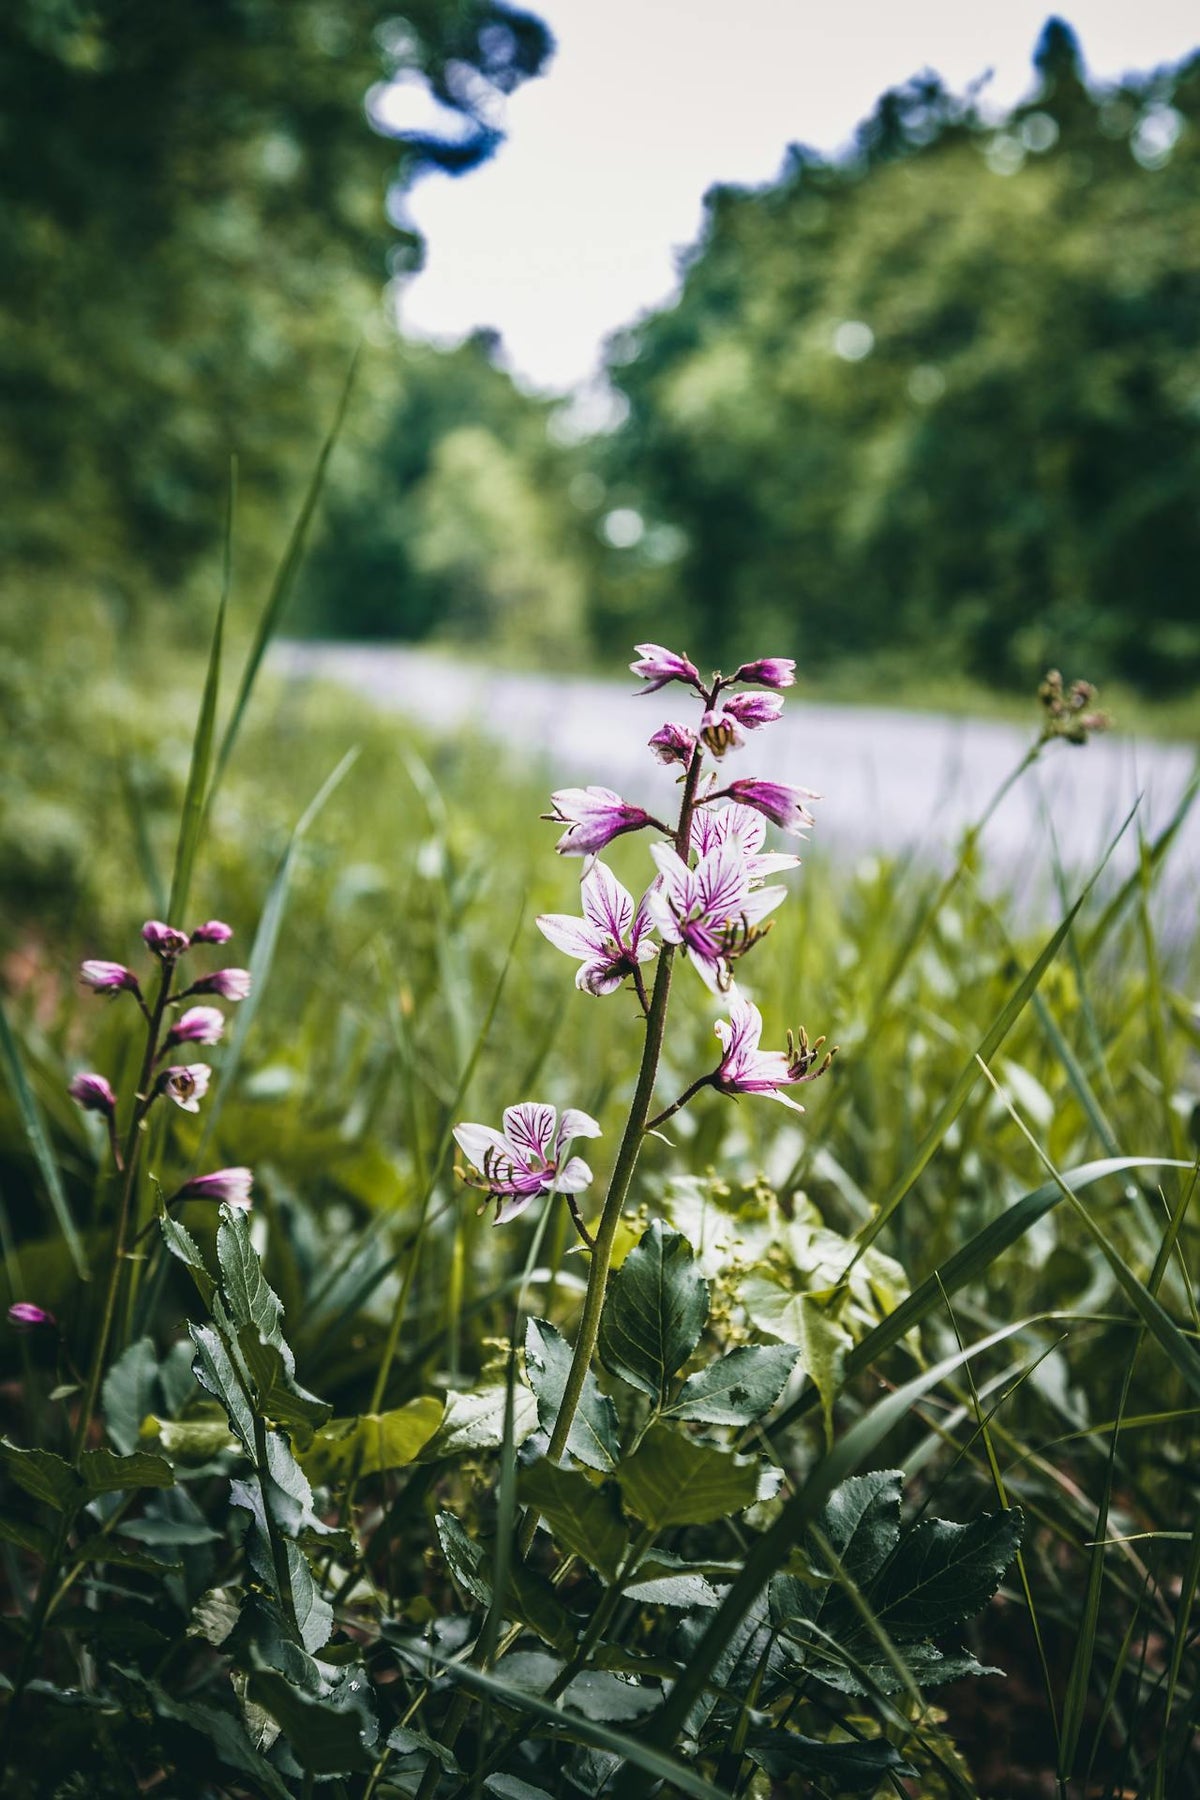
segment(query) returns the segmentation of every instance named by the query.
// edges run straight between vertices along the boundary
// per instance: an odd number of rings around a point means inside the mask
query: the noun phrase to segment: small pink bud
[[[71,1098],[83,1109],[97,1111],[111,1118],[115,1113],[116,1097],[112,1088],[104,1077],[95,1073],[83,1072],[76,1075],[69,1084],[68,1091]]]
[[[211,1077],[211,1070],[208,1064],[199,1063],[194,1065],[172,1066],[165,1070],[159,1078],[158,1089],[185,1111],[198,1114],[200,1100],[207,1091]]]
[[[224,1015],[217,1008],[209,1006],[198,1006],[186,1010],[168,1032],[164,1045],[164,1049],[180,1043],[216,1044],[222,1037],[225,1025]]]
[[[744,730],[754,730],[774,722],[780,717],[784,702],[780,695],[773,693],[737,694],[727,697],[723,703],[725,713],[732,716]]]
[[[136,975],[122,964],[99,960],[87,960],[80,965],[80,975],[83,982],[98,993],[114,994],[123,990],[138,992],[139,986]]]
[[[219,920],[209,920],[193,930],[190,940],[192,944],[204,943],[221,944],[229,941],[233,935],[233,930],[229,925]]]
[[[781,689],[795,684],[795,659],[779,658],[764,658],[741,665],[732,678],[733,681],[760,685],[775,689]]]
[[[54,1315],[49,1311],[30,1302],[15,1302],[9,1306],[7,1313],[9,1323],[17,1330],[28,1331],[44,1327],[54,1327],[57,1323]]]
[[[189,990],[193,993],[213,993],[226,1000],[234,1002],[244,1000],[250,993],[253,978],[247,969],[229,968],[198,978]]]
[[[174,1196],[174,1200],[196,1199],[226,1204],[247,1210],[252,1207],[251,1194],[253,1171],[246,1167],[231,1167],[193,1178],[182,1186]]]
[[[151,951],[162,958],[173,960],[188,948],[190,941],[187,934],[176,929],[161,921],[149,920],[143,925],[142,932],[143,939]]]
[[[686,727],[677,723],[667,722],[649,739],[649,747],[660,762],[666,764],[678,763],[685,766],[689,764],[694,753],[696,745],[695,735]]]
[[[804,828],[813,825],[813,817],[804,805],[803,801],[820,799],[819,795],[800,787],[753,778],[735,780],[721,794],[737,803],[752,807],[784,830],[795,835],[802,835]]]

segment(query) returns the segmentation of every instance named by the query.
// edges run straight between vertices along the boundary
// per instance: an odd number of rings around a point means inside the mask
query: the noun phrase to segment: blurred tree
[[[269,518],[281,490],[312,455],[352,349],[373,313],[389,266],[411,267],[420,254],[416,239],[388,224],[404,188],[431,164],[459,172],[495,149],[494,101],[544,65],[551,39],[536,18],[494,0],[406,0],[402,20],[380,0],[9,0],[0,11],[0,442],[0,480],[5,496],[0,555],[32,579],[64,573],[131,602],[151,587],[175,587],[219,532],[228,452],[239,450],[250,511],[278,539],[281,521]]]
[[[1021,681],[1052,659],[1163,689],[1200,679],[1200,617],[1195,588],[1200,532],[1200,60],[1100,95],[1087,92],[1074,35],[1052,20],[1037,47],[1037,95],[998,126],[926,76],[883,98],[846,161],[834,164],[796,148],[777,182],[754,192],[720,187],[708,195],[705,233],[686,259],[680,301],[612,341],[611,374],[631,405],[627,424],[609,443],[607,474],[686,535],[686,556],[659,571],[654,599],[662,614],[693,618],[694,649],[719,659],[761,635],[796,651],[809,667],[889,649],[940,668]]]

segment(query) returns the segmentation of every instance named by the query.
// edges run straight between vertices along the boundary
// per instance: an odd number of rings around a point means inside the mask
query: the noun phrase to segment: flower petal
[[[582,959],[594,956],[600,947],[595,940],[595,935],[581,919],[571,915],[539,915],[535,921],[538,928],[552,945],[569,955]]]
[[[528,1102],[507,1108],[503,1115],[503,1129],[512,1146],[526,1162],[548,1159],[554,1135],[556,1115],[554,1108],[546,1104]]]
[[[512,1146],[502,1135],[492,1128],[477,1123],[465,1122],[455,1127],[452,1135],[468,1160],[476,1170],[483,1172],[485,1160],[489,1153],[502,1158],[511,1165],[513,1158]]]
[[[593,1176],[589,1166],[580,1158],[576,1156],[570,1158],[559,1172],[554,1185],[559,1193],[574,1194],[581,1192],[591,1184]]]
[[[610,936],[623,945],[633,921],[634,907],[631,895],[602,861],[596,860],[580,886],[584,916],[600,934]]]
[[[578,1109],[566,1108],[563,1112],[555,1141],[555,1157],[560,1157],[563,1150],[569,1142],[578,1137],[597,1138],[602,1135],[601,1127],[593,1117]]]

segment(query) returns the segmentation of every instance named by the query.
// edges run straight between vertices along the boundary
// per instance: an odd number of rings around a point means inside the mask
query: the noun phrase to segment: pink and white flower
[[[195,980],[188,991],[194,994],[212,993],[228,1001],[237,1002],[245,999],[251,991],[252,979],[250,971],[238,968],[230,968],[216,971]]]
[[[724,797],[754,809],[792,835],[800,836],[816,822],[802,802],[806,800],[819,800],[821,796],[806,788],[754,778],[734,780],[715,797]]]
[[[652,642],[635,645],[639,657],[630,666],[632,672],[648,684],[640,692],[647,695],[655,692],[672,681],[683,681],[703,693],[703,688],[697,668],[689,659]]]
[[[180,1043],[195,1043],[205,1045],[214,1045],[220,1041],[225,1028],[225,1018],[218,1008],[210,1006],[198,1006],[187,1009],[170,1029],[164,1041],[164,1051]]]
[[[734,681],[760,685],[775,689],[789,687],[795,683],[795,660],[786,658],[764,658],[741,665],[730,680]]]
[[[700,859],[733,838],[740,843],[752,887],[759,885],[768,876],[799,866],[800,860],[796,855],[780,852],[762,853],[766,832],[766,822],[762,815],[743,805],[737,803],[720,806],[699,806],[693,817],[691,840],[692,848]]]
[[[660,762],[666,765],[677,763],[686,767],[690,763],[695,752],[697,740],[693,732],[679,723],[667,722],[649,740],[649,747]]]
[[[551,797],[554,812],[544,817],[568,827],[556,845],[556,852],[565,855],[588,855],[599,851],[617,836],[642,828],[652,822],[650,815],[641,808],[624,801],[618,794],[604,787],[592,786],[586,788],[570,788],[557,791]]]
[[[159,1077],[157,1091],[163,1093],[183,1110],[192,1113],[198,1113],[200,1100],[206,1094],[211,1078],[211,1067],[203,1062],[190,1065],[170,1066]]]
[[[657,947],[647,939],[652,928],[645,897],[636,908],[630,893],[603,862],[596,861],[581,882],[582,917],[550,914],[537,917],[536,924],[550,943],[581,962],[575,986],[598,997],[613,992],[643,963],[655,957]]]
[[[85,985],[102,994],[115,994],[124,990],[139,993],[140,989],[136,974],[123,965],[107,961],[90,959],[83,962],[80,967],[80,976]]]
[[[101,1075],[91,1072],[81,1072],[72,1078],[68,1086],[68,1094],[83,1110],[99,1112],[111,1119],[115,1114],[116,1096],[109,1082]]]
[[[230,1167],[192,1178],[175,1193],[172,1201],[201,1200],[226,1204],[246,1210],[252,1207],[251,1193],[253,1178],[252,1169],[245,1167]]]
[[[562,1161],[564,1151],[575,1137],[600,1137],[602,1129],[594,1119],[577,1109],[565,1109],[556,1130],[556,1108],[538,1103],[524,1103],[504,1110],[502,1132],[468,1121],[455,1127],[453,1136],[472,1168],[459,1172],[467,1183],[484,1191],[488,1200],[497,1201],[495,1225],[518,1216],[533,1200],[551,1192],[573,1195],[582,1192],[593,1180],[591,1168],[577,1155]]]
[[[233,929],[221,920],[210,920],[193,929],[189,940],[193,944],[203,943],[222,944],[229,941],[233,935]]]
[[[707,986],[715,993],[727,992],[733,981],[731,964],[765,934],[761,922],[787,895],[784,886],[752,889],[751,875],[739,840],[733,836],[704,855],[692,870],[670,845],[655,843],[650,850],[660,871],[660,882],[650,889],[645,900],[651,917],[665,942],[682,945]]]
[[[816,1079],[829,1068],[834,1051],[820,1057],[824,1037],[810,1045],[803,1029],[796,1037],[789,1030],[787,1052],[759,1050],[763,1021],[758,1007],[738,993],[731,1001],[729,1021],[720,1020],[713,1026],[724,1052],[720,1066],[712,1078],[712,1085],[728,1095],[742,1093],[764,1095],[803,1113],[804,1107],[780,1090],[787,1087]]]

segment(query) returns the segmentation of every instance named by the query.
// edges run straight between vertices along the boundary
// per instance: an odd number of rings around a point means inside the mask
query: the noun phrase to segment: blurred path
[[[1037,721],[1032,700],[1029,728],[881,708],[820,705],[790,699],[782,720],[729,759],[732,775],[758,772],[813,788],[822,794],[814,840],[840,854],[912,851],[943,862],[1026,749]],[[281,642],[270,652],[273,671],[291,678],[331,680],[438,733],[471,729],[545,764],[549,785],[605,784],[640,802],[664,804],[672,776],[652,760],[645,742],[664,717],[690,718],[685,699],[668,688],[649,698],[632,694],[632,682],[526,674],[461,665],[448,655],[402,648],[331,643]],[[1139,794],[1142,829],[1150,838],[1167,822],[1192,773],[1195,757],[1190,747],[1127,740],[1118,733],[1080,748],[1056,743],[1003,801],[984,837],[989,863],[1031,904],[1050,900],[1053,879],[1046,820],[1052,823],[1064,862],[1073,871],[1089,871]],[[1200,807],[1198,801],[1171,855],[1167,885],[1174,932],[1195,928],[1200,887]],[[1113,860],[1123,875],[1137,864],[1136,827],[1131,827]]]

